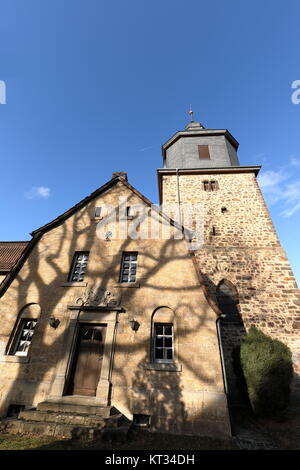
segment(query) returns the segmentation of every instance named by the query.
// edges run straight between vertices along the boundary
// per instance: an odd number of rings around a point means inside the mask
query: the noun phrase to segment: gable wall
[[[116,326],[116,343],[111,378],[111,403],[130,416],[134,413],[153,414],[152,424],[156,428],[179,432],[183,430],[229,433],[229,426],[216,327],[216,315],[205,299],[185,243],[180,240],[100,240],[96,235],[96,222],[91,219],[95,206],[106,204],[118,205],[118,196],[128,194],[130,202],[141,204],[141,200],[119,183],[59,226],[44,234],[34,249],[18,275],[0,301],[1,331],[0,371],[1,377],[0,394],[2,414],[6,412],[9,403],[34,405],[48,398],[55,388],[60,364],[64,360],[72,313],[68,306],[73,305],[91,288],[109,290],[115,297],[120,297],[124,312],[118,314],[118,322]],[[177,372],[149,370],[150,354],[151,319],[153,311],[161,306],[166,306],[173,311],[176,325],[176,351],[179,366]],[[18,358],[6,355],[5,351],[20,311],[29,303],[40,304],[41,311],[28,358]],[[136,287],[121,287],[118,281],[122,251],[138,251],[138,274]],[[65,286],[74,252],[90,250],[87,273],[82,286]],[[61,322],[57,329],[51,328],[48,322],[52,315]],[[132,331],[129,320],[135,318],[141,325],[137,332]]]

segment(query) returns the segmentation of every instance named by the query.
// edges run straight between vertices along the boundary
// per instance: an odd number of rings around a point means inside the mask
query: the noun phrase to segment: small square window
[[[134,426],[141,427],[149,427],[150,425],[151,418],[150,415],[140,414],[133,414],[133,422]]]

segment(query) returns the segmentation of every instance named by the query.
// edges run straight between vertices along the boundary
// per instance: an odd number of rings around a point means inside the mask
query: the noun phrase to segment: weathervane
[[[193,114],[194,114],[192,109],[192,105],[190,103],[190,108],[189,113],[191,122],[193,122]]]

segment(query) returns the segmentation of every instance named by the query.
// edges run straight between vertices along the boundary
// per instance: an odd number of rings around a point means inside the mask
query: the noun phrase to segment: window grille
[[[84,279],[86,273],[87,263],[88,265],[89,252],[75,252],[70,273],[69,278],[69,282],[82,282]]]
[[[154,323],[154,362],[173,362],[173,325],[166,323]]]
[[[138,253],[136,252],[126,252],[124,253],[123,254],[122,261],[120,278],[120,282],[135,282],[136,280],[137,268],[137,261]]]
[[[19,326],[19,330],[17,338],[13,352],[14,355],[25,356],[27,355],[35,330],[37,320],[29,319],[22,319]]]

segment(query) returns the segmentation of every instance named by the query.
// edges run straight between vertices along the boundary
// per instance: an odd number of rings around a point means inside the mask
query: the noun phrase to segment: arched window
[[[156,363],[175,363],[177,355],[176,340],[176,325],[174,311],[168,307],[159,307],[154,312],[152,316],[151,327],[151,362]]]
[[[41,310],[39,304],[29,304],[22,308],[20,312],[8,345],[6,354],[10,355],[23,356],[27,356],[31,344],[38,318],[39,318]]]
[[[223,315],[226,315],[226,320],[229,321],[231,320],[236,321],[239,319],[239,305],[238,292],[234,284],[224,278],[218,285],[216,290],[216,294],[219,307]]]

